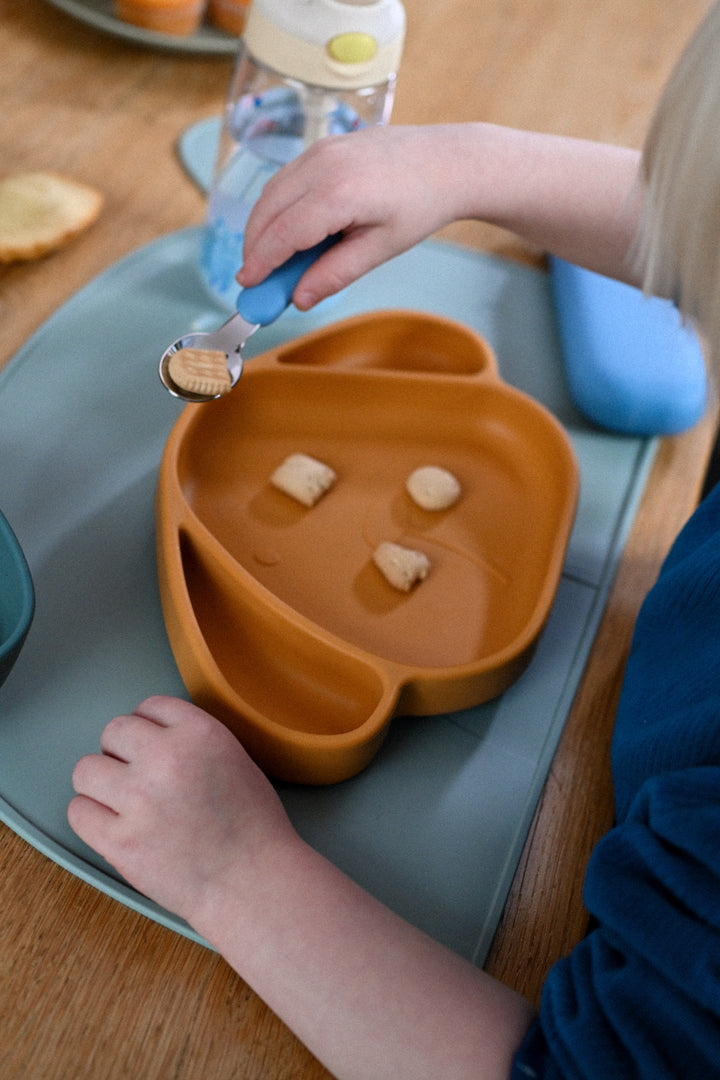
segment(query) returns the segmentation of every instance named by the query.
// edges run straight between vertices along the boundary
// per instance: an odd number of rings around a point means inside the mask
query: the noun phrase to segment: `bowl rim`
[[[3,641],[0,641],[0,660],[5,659],[22,641],[27,632],[32,621],[35,605],[35,593],[31,573],[21,546],[5,515],[0,510],[0,541],[4,549],[8,554],[22,592],[22,600],[20,614],[14,627]]]

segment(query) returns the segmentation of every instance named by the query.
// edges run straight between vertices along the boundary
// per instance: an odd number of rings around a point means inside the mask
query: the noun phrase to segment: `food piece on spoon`
[[[461,493],[461,486],[456,477],[446,469],[436,465],[429,465],[417,468],[411,473],[406,482],[406,488],[413,501],[422,508],[431,511],[438,511],[447,509],[456,503]]]
[[[312,507],[330,490],[337,478],[335,471],[328,465],[304,453],[294,453],[285,459],[272,475],[270,479],[273,486],[307,507]]]
[[[430,569],[430,561],[424,553],[389,541],[384,541],[378,545],[373,555],[373,561],[391,586],[403,592],[408,592],[418,583],[426,578]]]
[[[38,259],[60,248],[93,223],[100,213],[104,200],[103,195],[95,188],[55,173],[37,171],[6,175],[0,179],[0,264]]]
[[[186,392],[212,398],[228,393],[232,388],[232,380],[227,365],[227,355],[219,350],[209,350],[187,347],[178,350],[170,356],[168,363],[168,373],[174,385]]]

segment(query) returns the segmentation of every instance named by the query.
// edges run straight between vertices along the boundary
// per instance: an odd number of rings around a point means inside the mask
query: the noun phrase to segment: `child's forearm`
[[[461,1078],[507,1080],[513,1055],[532,1019],[531,1005],[478,969],[437,944],[376,901],[305,844],[295,838],[288,844],[259,853],[252,876],[225,882],[221,892],[211,895],[193,924],[313,1052],[340,1080],[425,1080]]]
[[[456,216],[481,219],[505,227],[540,248],[607,275],[635,282],[636,278],[632,247],[642,201],[639,179],[639,152],[622,147],[481,124],[468,124],[455,129],[456,173],[460,186],[455,205]]]

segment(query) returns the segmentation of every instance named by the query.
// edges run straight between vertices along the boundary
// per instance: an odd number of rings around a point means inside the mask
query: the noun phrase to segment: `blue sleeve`
[[[517,1055],[512,1080],[709,1080],[720,1077],[720,767],[706,766],[670,773],[649,780],[640,791],[625,820],[599,843],[589,863],[585,886],[585,903],[599,925],[568,956],[553,967],[545,984],[539,1019]]]
[[[513,1080],[720,1080],[720,485],[703,502],[679,536],[640,612],[626,669],[615,726],[612,757],[617,826],[598,844],[588,864],[584,901],[597,927],[565,958],[553,967],[545,983],[539,1018],[516,1057]]]
[[[620,697],[613,738],[612,757],[616,820],[622,821],[642,785],[651,777],[700,765],[720,765],[720,557],[720,489],[719,485],[696,511],[676,541],[638,616]]]

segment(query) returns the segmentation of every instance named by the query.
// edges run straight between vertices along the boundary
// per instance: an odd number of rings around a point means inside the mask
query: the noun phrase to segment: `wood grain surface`
[[[238,1080],[316,1080],[329,1075],[217,955],[135,913],[58,867],[3,826],[0,830],[0,1076],[5,1080]],[[88,27],[40,0],[0,0],[0,170],[52,169],[98,186],[107,197],[102,216],[93,228],[65,249],[37,263],[0,268],[0,364],[5,363],[50,313],[112,262],[162,234],[202,221],[205,201],[178,165],[175,140],[190,123],[221,111],[232,64],[231,58],[149,50]],[[640,145],[657,92],[708,0],[524,0],[520,3],[503,0],[406,0],[408,35],[393,119],[398,124],[481,118],[514,126]],[[635,614],[673,538],[695,504],[716,426],[712,416],[690,433],[662,443],[587,669],[545,789],[487,966],[494,973],[536,1000],[548,966],[583,935],[582,876],[589,851],[612,819],[608,750],[615,706]],[[446,230],[446,237],[533,262],[540,257],[513,237],[475,223],[460,223]]]

